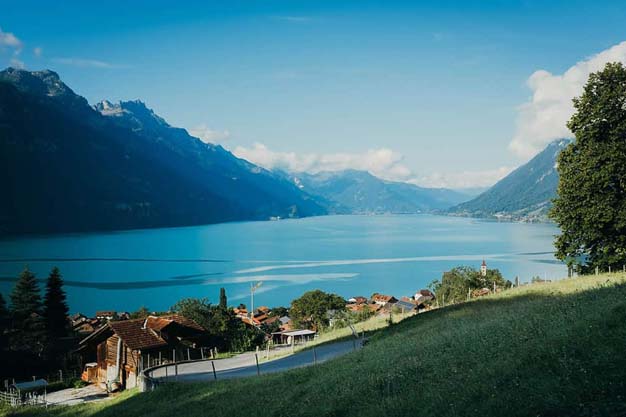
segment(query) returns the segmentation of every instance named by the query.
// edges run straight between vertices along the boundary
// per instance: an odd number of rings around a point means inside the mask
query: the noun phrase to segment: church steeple
[[[484,259],[483,260],[480,269],[481,276],[486,276],[487,272],[487,265]]]

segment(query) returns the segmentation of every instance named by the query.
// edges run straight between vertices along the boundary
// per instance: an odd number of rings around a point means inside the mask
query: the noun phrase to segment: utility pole
[[[256,283],[250,283],[251,301],[250,318],[252,322],[252,324],[254,324],[253,320],[254,316],[254,294],[258,288],[262,285],[263,281],[260,281]]]

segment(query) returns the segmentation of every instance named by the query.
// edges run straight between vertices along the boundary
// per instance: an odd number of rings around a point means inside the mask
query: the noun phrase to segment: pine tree
[[[25,322],[34,314],[41,315],[41,304],[40,289],[34,274],[27,268],[21,272],[11,295],[11,311],[15,327],[19,329],[23,327]]]
[[[44,299],[44,307],[43,316],[45,321],[46,331],[48,335],[50,343],[54,343],[60,338],[67,336],[68,316],[69,309],[67,305],[65,293],[63,289],[63,281],[58,268],[54,266],[47,280],[46,293]]]
[[[41,316],[42,312],[42,307],[39,286],[33,273],[27,267],[20,275],[11,295],[11,313],[13,321],[13,326],[14,334],[11,340],[14,350],[28,350],[37,354],[41,354],[44,344],[44,335]]]
[[[219,307],[224,310],[228,309],[227,308],[227,298],[226,293],[224,288],[220,288],[219,303]]]
[[[0,351],[4,350],[7,346],[7,337],[5,334],[8,328],[8,312],[5,300],[0,292]]]

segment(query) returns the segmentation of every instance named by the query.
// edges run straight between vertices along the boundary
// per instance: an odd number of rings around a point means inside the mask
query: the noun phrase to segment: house
[[[248,318],[248,312],[246,308],[242,306],[232,309],[237,317],[242,319],[244,318]]]
[[[395,297],[388,295],[387,295],[375,293],[372,296],[371,301],[376,304],[383,306],[387,304],[387,303],[391,303],[392,304],[397,302],[398,301]]]
[[[393,311],[398,311],[402,313],[408,313],[417,310],[418,306],[411,298],[406,297],[402,297],[397,303],[393,304],[391,304],[393,307]]]
[[[97,319],[104,320],[113,320],[117,318],[117,315],[115,311],[104,310],[102,311],[97,311],[95,315]]]
[[[72,326],[75,326],[83,322],[88,321],[88,319],[86,316],[81,313],[75,313],[69,317],[70,322]]]
[[[355,305],[366,304],[367,302],[367,298],[362,296],[357,296],[349,299],[348,300],[348,304],[357,304]]]
[[[149,355],[153,357],[162,356],[173,359],[175,354],[178,360],[183,359],[183,349],[189,347],[197,347],[202,346],[207,331],[194,321],[179,315],[158,316],[152,316],[142,319],[115,321],[109,321],[79,343],[79,352],[84,363],[96,363],[96,369],[93,373],[93,380],[88,381],[103,384],[108,388],[131,388],[137,386],[139,374],[143,369]],[[180,356],[176,353],[177,348]]]
[[[427,289],[424,289],[417,291],[413,298],[418,305],[424,304],[425,302],[433,300],[436,298],[434,293]]]
[[[284,316],[280,318],[279,319],[280,323],[280,327],[279,327],[281,331],[287,331],[292,330],[292,321],[289,316]]]
[[[313,330],[303,329],[304,330],[281,331],[272,333],[272,339],[273,343],[278,344],[297,344],[304,343],[308,341],[313,340],[317,332]]]
[[[79,322],[72,326],[72,330],[76,333],[83,338],[89,335],[95,331],[101,326],[101,322],[97,319],[86,319],[86,320]]]

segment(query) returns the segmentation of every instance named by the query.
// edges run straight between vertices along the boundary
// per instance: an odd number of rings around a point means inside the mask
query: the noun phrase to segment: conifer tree
[[[224,288],[220,288],[219,303],[219,307],[224,310],[228,309],[227,308],[227,298],[226,293]]]
[[[0,351],[4,350],[7,346],[7,337],[5,334],[8,329],[8,312],[5,300],[0,292]]]
[[[16,350],[28,350],[39,355],[42,352],[44,344],[44,335],[41,316],[42,312],[40,289],[34,274],[27,267],[20,275],[11,295],[11,314],[13,321],[13,327],[14,333],[11,341],[12,347]]]
[[[69,309],[66,300],[66,295],[63,289],[63,281],[59,269],[55,266],[50,273],[47,282],[46,291],[44,299],[44,307],[43,316],[45,321],[46,331],[49,338],[49,343],[54,343],[60,338],[67,336],[68,330],[68,315]]]

